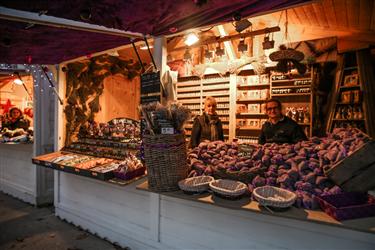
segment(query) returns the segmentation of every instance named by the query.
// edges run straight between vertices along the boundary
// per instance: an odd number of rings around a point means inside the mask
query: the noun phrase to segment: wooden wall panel
[[[336,18],[338,26],[343,27],[347,27],[348,25],[347,10],[346,6],[345,1],[341,0],[334,0],[333,5],[334,3],[334,10],[336,14]]]
[[[374,1],[364,0],[360,0],[359,7],[359,25],[360,29],[367,30],[369,30],[371,25],[372,8],[374,3]]]
[[[316,4],[312,4],[313,8],[314,11],[318,21],[320,25],[321,26],[327,28],[329,27],[328,21],[326,16],[326,12],[324,10],[322,3],[314,3]]]
[[[330,27],[337,27],[337,21],[336,14],[334,9],[333,0],[326,0],[322,2],[322,4],[323,8],[326,13],[327,20]]]
[[[312,6],[313,5],[307,5],[303,6],[303,8],[307,17],[310,21],[312,26],[316,26],[319,27],[320,25],[320,24],[315,14],[315,12]]]
[[[347,10],[348,19],[348,23],[349,27],[355,29],[355,28],[359,28],[359,10],[360,2],[357,0],[346,0]]]
[[[370,29],[373,30],[375,30],[375,3],[373,3],[372,11],[371,20],[371,25]]]
[[[296,13],[298,17],[301,21],[303,25],[312,26],[313,24],[309,19],[306,14],[303,8],[304,7],[299,7],[295,9]]]
[[[139,118],[137,109],[140,102],[140,78],[136,77],[131,80],[125,78],[119,75],[114,75],[116,76],[109,77],[104,80],[104,91],[100,98],[100,103],[101,109],[97,115],[95,119],[99,122],[107,122],[113,118],[124,117],[135,119]]]

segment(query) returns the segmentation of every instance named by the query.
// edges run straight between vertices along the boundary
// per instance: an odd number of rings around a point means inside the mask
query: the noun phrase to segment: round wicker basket
[[[218,194],[222,196],[234,198],[242,195],[247,191],[247,187],[244,183],[237,181],[224,179],[221,179],[213,181],[208,185],[213,192]]]
[[[188,192],[196,192],[198,193],[203,192],[208,190],[210,181],[211,182],[214,181],[214,178],[210,176],[196,176],[198,177],[193,177],[182,180],[178,182],[178,184],[181,190]]]
[[[286,49],[284,50],[275,51],[269,55],[270,60],[274,61],[287,60],[293,60],[300,61],[304,59],[304,55],[302,52],[292,49]]]
[[[294,204],[294,203],[296,199],[296,195],[292,192],[288,191],[288,190],[271,186],[262,186],[264,187],[259,187],[254,189],[253,193],[252,193],[254,198],[258,201],[260,205],[280,208],[284,208],[289,207]]]

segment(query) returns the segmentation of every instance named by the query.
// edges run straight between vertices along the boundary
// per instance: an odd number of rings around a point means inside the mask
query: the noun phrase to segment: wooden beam
[[[204,41],[198,43],[191,46],[185,46],[176,48],[170,51],[184,50],[188,48],[193,48],[200,47],[204,45],[215,43],[221,43],[221,42],[233,40],[247,37],[260,35],[268,33],[276,32],[280,31],[280,27],[276,26],[268,28],[253,31],[244,33],[241,33],[234,35],[223,37],[215,37],[209,38]]]
[[[366,30],[370,30],[371,24],[372,9],[373,7],[374,1],[366,0],[360,0],[359,20],[359,25],[360,29]]]

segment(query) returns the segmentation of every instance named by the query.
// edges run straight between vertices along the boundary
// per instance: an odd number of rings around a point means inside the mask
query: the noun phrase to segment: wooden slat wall
[[[360,0],[359,19],[359,27],[365,30],[369,30],[371,26],[371,19],[372,13],[373,1],[364,0]]]

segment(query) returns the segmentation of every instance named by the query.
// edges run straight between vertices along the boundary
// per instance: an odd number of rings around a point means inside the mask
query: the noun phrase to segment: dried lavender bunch
[[[177,130],[175,131],[181,132],[183,129],[184,123],[191,118],[191,110],[177,102],[174,102],[169,104],[169,108],[170,112],[172,115],[172,119],[174,127]]]

